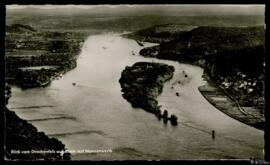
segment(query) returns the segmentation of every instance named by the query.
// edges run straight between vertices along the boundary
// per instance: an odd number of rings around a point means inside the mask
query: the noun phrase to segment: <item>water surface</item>
[[[201,77],[203,72],[202,68],[195,66],[169,61],[140,57],[138,53],[141,47],[133,40],[123,38],[116,34],[91,35],[86,41],[78,58],[78,66],[73,70],[65,74],[61,79],[53,81],[50,85],[44,88],[37,88],[25,90],[12,86],[12,95],[8,107],[15,111],[22,118],[28,120],[40,130],[53,137],[59,138],[69,150],[113,150],[108,153],[72,153],[72,160],[99,160],[156,159],[247,159],[252,157],[263,159],[263,131],[250,127],[231,118],[219,111],[205,100],[198,90],[198,86],[206,84]],[[169,114],[173,113],[178,116],[179,126],[173,126],[169,123],[165,124],[153,115],[139,108],[135,109],[122,97],[120,85],[118,81],[124,68],[139,61],[160,62],[175,66],[175,76],[164,86],[163,93],[157,98],[163,109],[167,109]],[[216,130],[216,138],[212,139],[211,130]],[[148,43],[144,46],[151,46],[155,44]],[[180,93],[179,97],[175,96],[176,91]],[[188,76],[184,77],[183,70]],[[75,87],[71,84],[75,82]],[[180,79],[181,84],[177,83]]]

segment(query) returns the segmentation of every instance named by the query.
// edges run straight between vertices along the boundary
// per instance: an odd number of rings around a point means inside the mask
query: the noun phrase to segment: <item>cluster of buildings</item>
[[[240,105],[245,106],[257,107],[263,111],[265,103],[264,96],[264,89],[265,91],[264,82],[264,76],[262,75],[258,76],[260,77],[255,77],[251,78],[251,77],[239,71],[235,73],[237,74],[231,74],[231,76],[224,77],[220,76],[218,76],[219,78],[218,83],[224,88],[238,101]]]

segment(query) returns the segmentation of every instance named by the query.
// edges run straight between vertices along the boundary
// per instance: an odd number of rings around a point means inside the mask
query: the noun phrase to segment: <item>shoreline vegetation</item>
[[[265,70],[264,53],[264,28],[260,26],[254,27],[218,27],[198,26],[165,24],[155,26],[132,33],[121,35],[124,37],[133,39],[141,43],[146,42],[152,42],[159,43],[160,45],[144,48],[139,52],[140,56],[162,59],[177,61],[180,63],[186,63],[196,65],[201,67],[205,70],[203,76],[208,81],[209,85],[197,88],[207,100],[219,110],[231,117],[239,121],[256,128],[262,130],[264,129],[264,107],[265,103],[264,98],[264,74]]]
[[[71,155],[67,150],[62,142],[55,138],[50,138],[43,132],[39,132],[36,127],[24,120],[18,117],[15,112],[11,111],[7,108],[8,101],[11,96],[11,87],[6,84],[5,89],[5,106],[4,111],[5,121],[5,135],[4,140],[5,138],[4,154],[6,160],[71,160]]]
[[[159,120],[163,119],[165,124],[169,120],[172,125],[177,125],[177,117],[173,114],[169,117],[168,110],[161,111],[161,107],[156,99],[158,95],[162,92],[164,83],[169,80],[173,77],[173,73],[175,69],[174,67],[166,64],[158,63],[140,62],[136,62],[132,67],[127,66],[123,71],[119,80],[122,90],[123,94],[121,95],[135,108],[141,108],[144,110],[157,116]]]

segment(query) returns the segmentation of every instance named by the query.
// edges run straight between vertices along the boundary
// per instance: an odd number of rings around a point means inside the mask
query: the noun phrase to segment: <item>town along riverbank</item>
[[[5,137],[4,135],[5,141],[5,145],[4,154],[6,160],[70,160],[70,153],[66,151],[65,145],[62,142],[55,138],[50,138],[43,132],[39,132],[36,127],[24,120],[18,117],[15,112],[9,110],[6,106],[11,95],[11,88],[6,84],[5,91],[5,107],[4,111]]]
[[[173,125],[177,125],[177,117],[172,114],[171,117],[168,117],[168,111],[164,109],[163,115],[158,104],[157,97],[162,91],[164,83],[173,77],[174,67],[166,64],[158,63],[140,62],[136,62],[132,67],[126,67],[124,71],[122,72],[121,77],[119,81],[121,85],[123,94],[122,95],[125,99],[131,103],[133,107],[137,108],[141,108],[148,112],[155,114],[159,119],[163,118],[165,122],[169,119]]]

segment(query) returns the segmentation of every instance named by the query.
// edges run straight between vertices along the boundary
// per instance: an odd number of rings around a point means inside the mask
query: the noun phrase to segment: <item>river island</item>
[[[119,80],[122,88],[123,96],[126,100],[130,102],[133,107],[137,108],[141,108],[148,112],[155,114],[158,118],[163,118],[165,121],[169,119],[173,125],[177,125],[177,117],[173,114],[168,118],[168,111],[164,109],[163,115],[156,99],[162,91],[164,83],[169,80],[173,77],[173,73],[175,69],[174,67],[166,64],[159,63],[141,62],[136,62],[132,67],[127,66],[124,71],[123,71]]]

